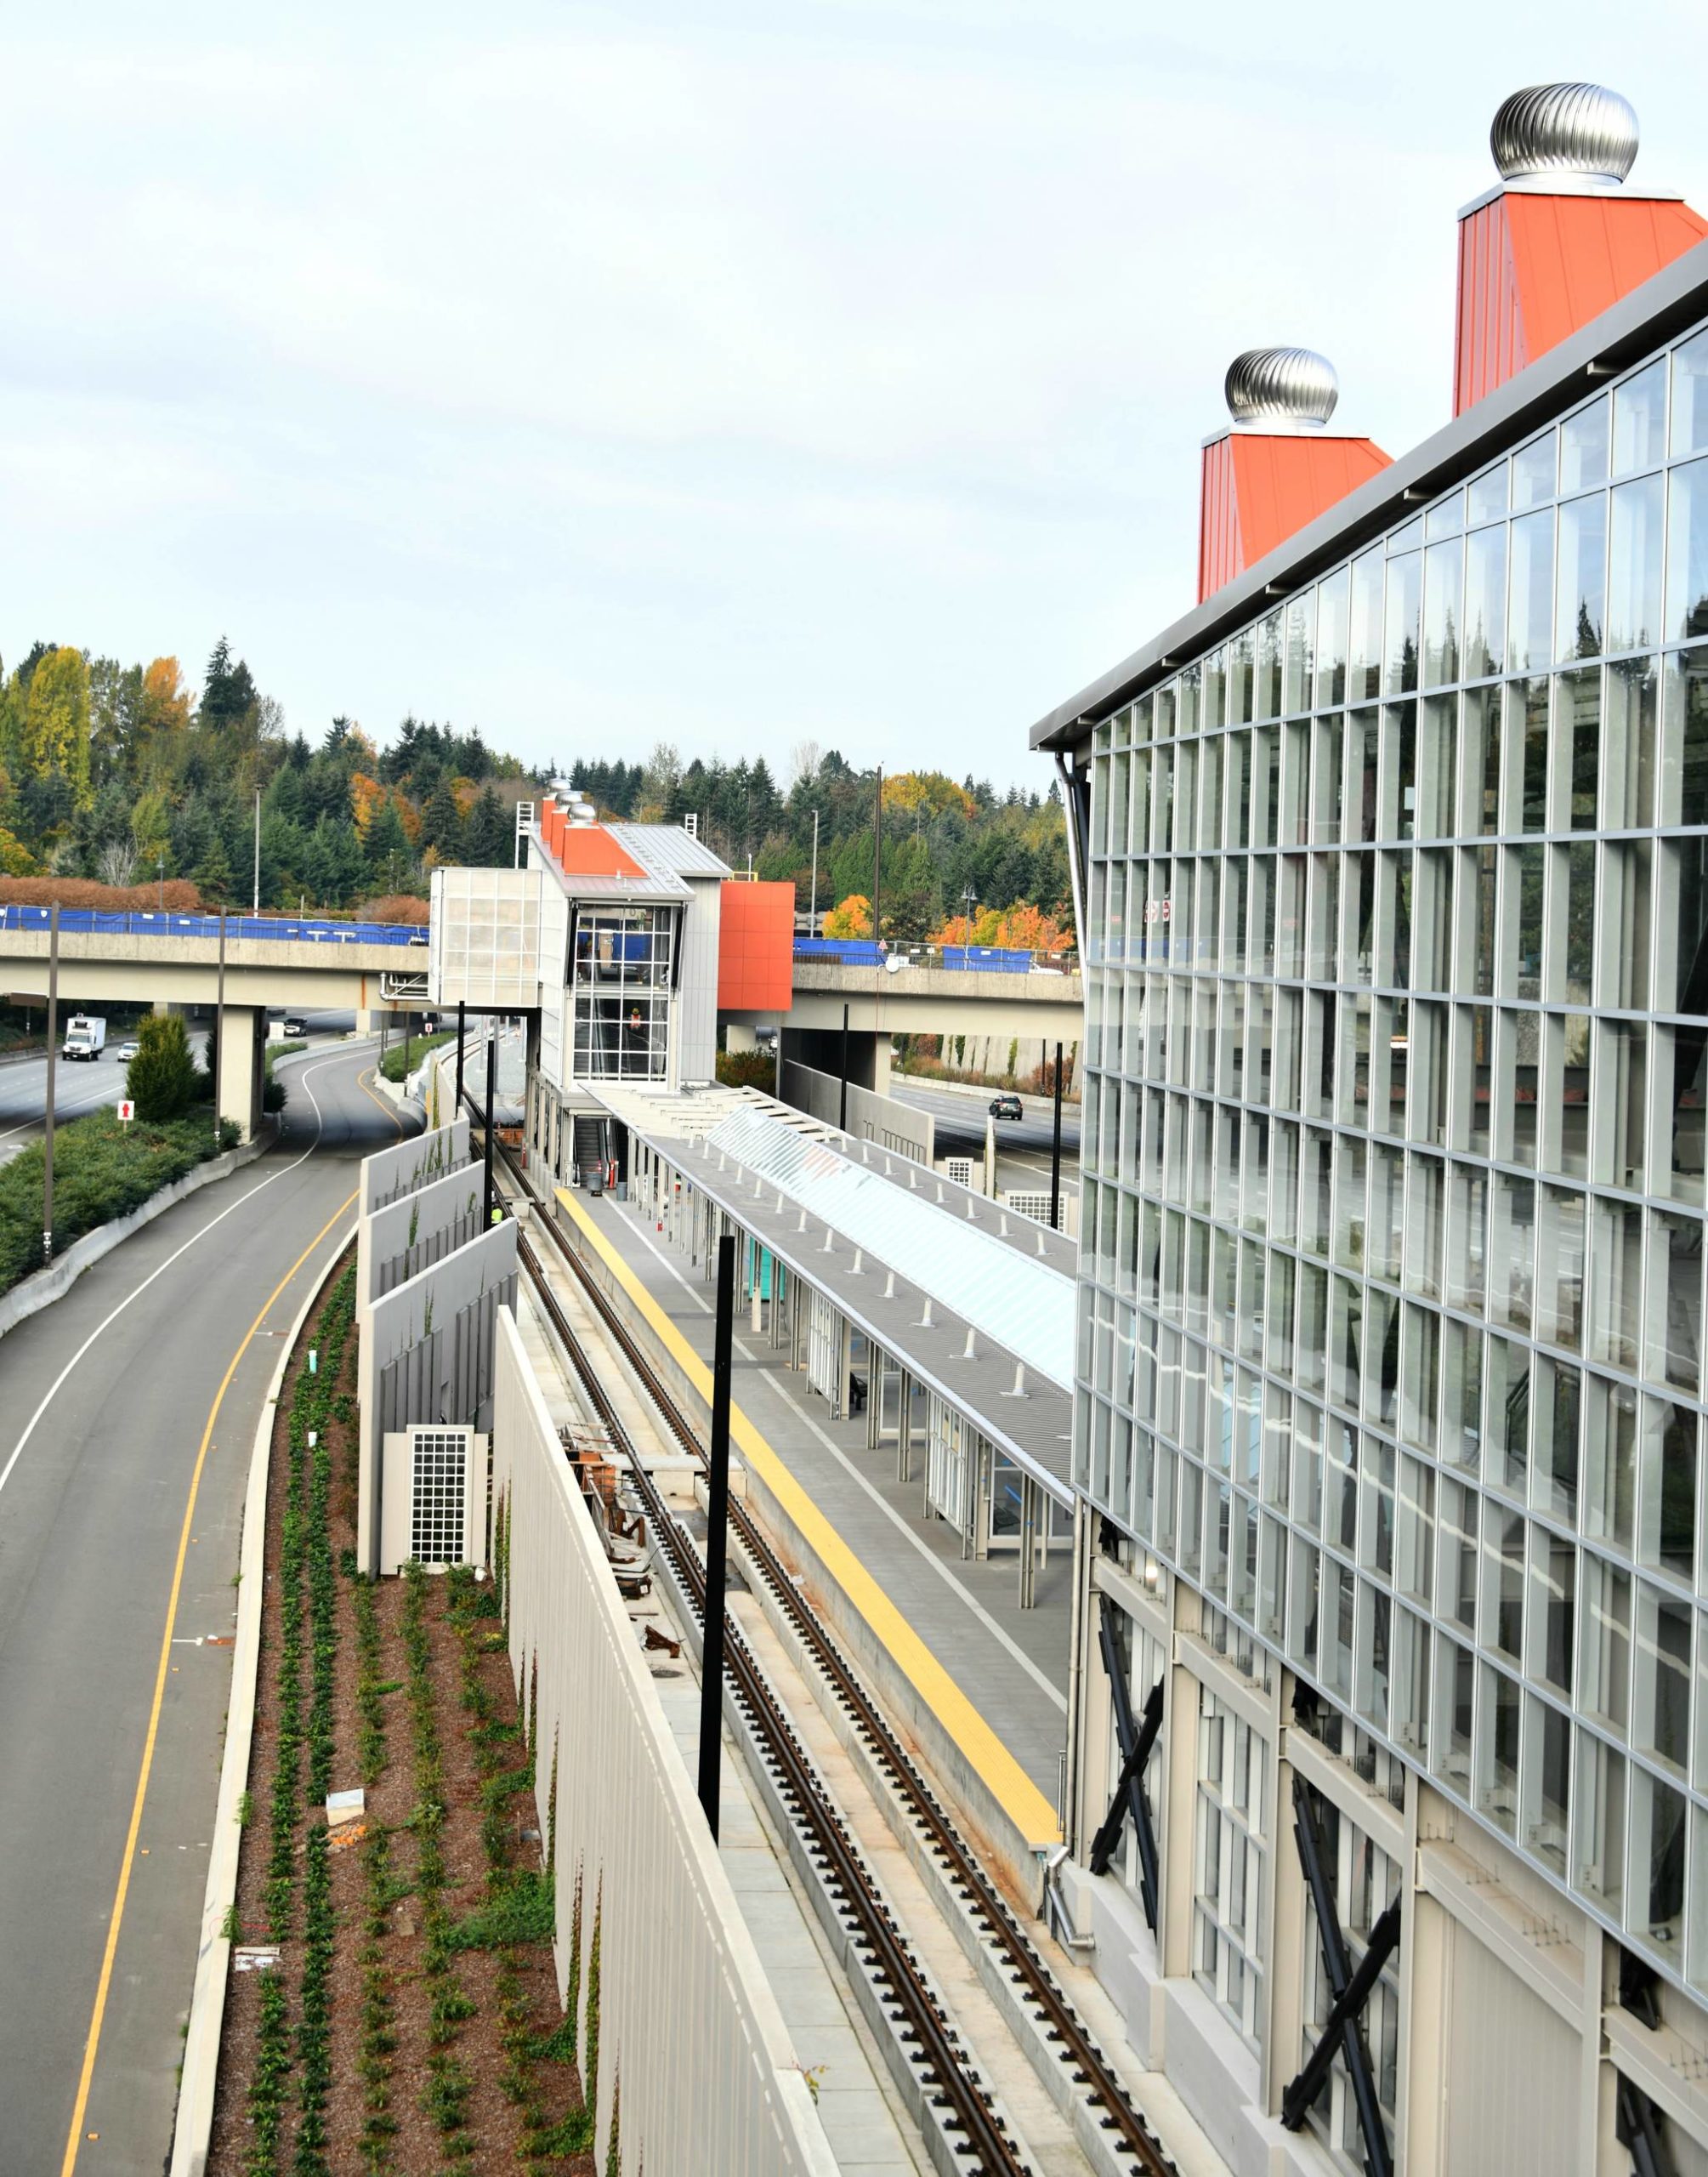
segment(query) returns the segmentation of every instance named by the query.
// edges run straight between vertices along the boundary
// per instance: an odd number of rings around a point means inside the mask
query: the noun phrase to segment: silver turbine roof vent
[[[1338,380],[1332,365],[1320,354],[1299,347],[1274,347],[1247,351],[1236,357],[1228,370],[1224,388],[1228,408],[1236,424],[1276,423],[1321,428],[1330,419],[1338,401]]]
[[[1587,82],[1568,82],[1528,87],[1508,97],[1498,110],[1490,130],[1490,146],[1498,171],[1507,179],[1557,173],[1579,176],[1615,184],[1624,181],[1634,163],[1639,144],[1638,120],[1631,104],[1616,92]]]

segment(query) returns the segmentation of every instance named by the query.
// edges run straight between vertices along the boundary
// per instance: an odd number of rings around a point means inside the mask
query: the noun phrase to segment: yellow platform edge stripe
[[[755,1425],[732,1401],[730,1440],[763,1481],[780,1506],[997,1802],[1027,1845],[1053,1841],[1059,1833],[1056,1812],[1003,1742]],[[556,1191],[560,1202],[701,1395],[710,1404],[712,1373],[570,1191]]]

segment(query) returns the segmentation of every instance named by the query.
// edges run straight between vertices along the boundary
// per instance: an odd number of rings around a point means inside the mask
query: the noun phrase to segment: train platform
[[[758,1511],[799,1578],[909,1735],[962,1818],[1024,1890],[1036,1896],[1038,1854],[1058,1839],[1061,1765],[1067,1734],[1071,1550],[1057,1543],[1037,1568],[1031,1607],[1020,1607],[1013,1554],[963,1559],[961,1537],[945,1520],[927,1515],[921,1476],[900,1481],[895,1446],[870,1448],[863,1418],[839,1418],[769,1339],[751,1337],[737,1318],[731,1444]],[[713,1296],[686,1257],[670,1248],[627,1202],[565,1191],[557,1194],[559,1225],[621,1303],[647,1347],[703,1407],[709,1402]]]

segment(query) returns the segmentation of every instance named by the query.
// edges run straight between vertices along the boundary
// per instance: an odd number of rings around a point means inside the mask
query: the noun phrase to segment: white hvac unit
[[[481,1566],[486,1563],[491,1440],[464,1426],[414,1426],[405,1431],[388,1433],[383,1439],[379,1567],[383,1574],[397,1574],[411,1559],[434,1571],[464,1563]]]

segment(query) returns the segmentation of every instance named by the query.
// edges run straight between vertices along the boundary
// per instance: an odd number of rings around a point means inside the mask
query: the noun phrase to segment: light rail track
[[[1026,2009],[1088,2103],[1115,2161],[1150,2177],[1172,2177],[1175,2166],[1022,1927],[1012,1907],[968,1844],[746,1507],[732,1498],[729,1516],[745,1553],[905,1809]],[[726,1661],[736,1699],[767,1759],[774,1764],[786,1801],[809,1835],[814,1856],[849,1923],[862,1956],[888,1988],[903,2034],[934,2083],[937,2108],[958,2150],[979,2170],[1018,2174],[1028,2167],[990,2101],[789,1720],[734,1625],[726,1628]],[[647,1472],[542,1266],[529,1235],[542,1230],[672,1437],[703,1465],[704,1446],[615,1308],[546,1211],[519,1239],[521,1260],[589,1403],[627,1458],[653,1532],[686,1603],[704,1621],[704,1572],[698,1555]],[[531,1192],[507,1155],[503,1158],[519,1191]]]

